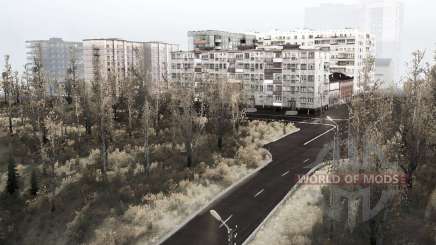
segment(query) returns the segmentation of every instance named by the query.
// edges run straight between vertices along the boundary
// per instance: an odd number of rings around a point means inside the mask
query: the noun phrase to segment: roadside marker
[[[264,192],[264,189],[261,190],[253,196],[255,197],[255,198],[259,195]]]
[[[326,134],[333,130],[337,129],[336,128],[332,128],[323,133],[319,135],[305,143],[304,142],[304,146],[305,146],[321,137]]]

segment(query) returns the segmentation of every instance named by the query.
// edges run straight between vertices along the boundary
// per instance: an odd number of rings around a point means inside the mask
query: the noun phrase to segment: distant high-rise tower
[[[305,27],[320,30],[344,28],[356,28],[374,35],[376,39],[376,58],[384,60],[381,62],[376,62],[376,64],[383,64],[383,67],[377,72],[380,76],[378,78],[387,82],[393,79],[397,80],[400,76],[401,54],[401,47],[403,20],[403,3],[397,0],[361,0],[360,3],[352,4],[324,4],[314,7],[306,8],[305,13]],[[390,75],[382,75],[390,69],[389,74],[394,74],[394,76]],[[389,63],[389,67],[385,66]]]
[[[362,6],[357,4],[328,4],[322,4],[318,6],[311,7],[305,8],[305,15],[304,24],[305,28],[317,30],[322,30],[341,29],[348,28],[357,29],[362,26],[363,19],[362,10]]]
[[[364,7],[363,18],[363,29],[374,34],[376,39],[376,50],[377,58],[384,59],[391,59],[394,77],[394,79],[398,79],[401,63],[401,51],[402,45],[401,45],[403,21],[403,4],[396,0],[366,0],[361,2]]]

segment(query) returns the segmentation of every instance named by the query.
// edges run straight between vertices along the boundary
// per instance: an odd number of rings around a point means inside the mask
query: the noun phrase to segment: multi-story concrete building
[[[145,66],[147,70],[147,74],[149,75],[149,79],[155,84],[163,81],[167,81],[169,76],[169,67],[171,64],[171,53],[179,50],[179,45],[175,44],[171,44],[160,42],[154,41],[156,42],[146,42],[142,45],[144,45],[144,56]]]
[[[137,66],[140,61],[140,54],[144,52],[142,43],[137,42],[133,42],[115,38],[100,39],[87,39],[83,40],[84,50],[84,62],[85,80],[90,82],[98,78],[95,76],[98,74],[101,80],[105,80],[114,79],[116,93],[119,94],[120,90],[120,83],[128,77],[129,73],[129,68]]]
[[[146,74],[146,78],[153,86],[153,90],[155,85],[166,80],[169,73],[169,67],[171,52],[178,50],[178,45],[170,44],[159,42],[136,42],[113,38],[103,38],[101,39],[84,39],[84,60],[85,80],[90,81],[95,80],[96,68],[98,68],[101,79],[106,80],[111,78],[115,79],[117,85],[116,88],[118,93],[120,88],[119,84],[129,76],[129,69],[133,68],[140,69]],[[97,57],[99,63],[96,63]]]
[[[301,45],[302,48],[318,48],[325,49],[330,51],[330,68],[331,72],[335,72],[342,73],[348,76],[354,77],[354,82],[353,89],[355,93],[363,89],[364,85],[371,85],[365,83],[363,74],[366,61],[371,57],[375,57],[375,40],[373,35],[353,29],[346,29],[323,31],[305,30],[300,30],[285,32],[280,32],[276,31],[267,33],[257,33],[257,40],[258,46],[265,48],[273,46],[294,45]],[[374,76],[372,71],[370,77]]]
[[[392,63],[392,59],[382,59],[380,58],[375,60],[375,77],[376,81],[381,81],[388,82],[389,85],[394,83],[395,79],[394,78],[394,69],[392,68],[393,64]]]
[[[83,46],[81,42],[76,42],[64,41],[60,38],[51,38],[48,40],[36,40],[26,41],[27,57],[27,68],[30,68],[34,65],[35,59],[41,62],[45,75],[48,80],[48,93],[52,95],[63,91],[56,91],[62,88],[67,75],[67,70],[71,65],[73,59],[76,65],[76,75],[78,79],[84,79],[83,53]]]
[[[344,74],[335,72],[335,73],[330,74],[329,79],[329,89],[330,87],[329,102],[330,104],[334,104],[346,102],[352,101],[351,100],[353,93],[353,77],[348,76]]]
[[[212,30],[207,30],[203,31],[188,31],[188,39],[189,41],[188,46],[189,50],[231,50],[246,49],[255,48],[256,36],[251,34],[237,33],[228,32],[224,31]]]
[[[171,77],[172,81],[197,86],[204,81],[223,79],[241,82],[245,98],[251,105],[297,109],[318,109],[328,105],[329,81],[329,62],[330,56],[328,51],[317,49],[301,49],[296,46],[288,46],[265,49],[206,51],[202,52],[186,51],[174,52],[172,56]]]

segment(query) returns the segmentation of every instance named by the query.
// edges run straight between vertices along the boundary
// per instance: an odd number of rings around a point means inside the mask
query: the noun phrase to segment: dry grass
[[[323,186],[321,185],[301,185],[290,197],[273,215],[270,220],[265,223],[264,227],[260,229],[255,238],[250,244],[257,245],[269,244],[282,245],[294,244],[299,245],[312,244],[311,238],[312,230],[316,224],[322,222],[323,216],[322,206],[323,196],[321,191]],[[328,171],[326,169],[322,169],[314,173],[316,174],[324,174]]]

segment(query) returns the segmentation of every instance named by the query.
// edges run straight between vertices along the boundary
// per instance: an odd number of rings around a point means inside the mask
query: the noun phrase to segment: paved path
[[[273,161],[259,172],[233,189],[233,190],[210,205],[208,209],[203,211],[170,237],[163,242],[164,245],[204,245],[227,244],[226,239],[226,229],[208,213],[209,209],[215,209],[231,227],[238,226],[236,243],[240,244],[252,233],[271,211],[284,197],[295,184],[298,175],[307,173],[310,169],[304,167],[314,163],[314,162],[324,145],[333,139],[334,131],[331,126],[318,124],[312,124],[315,120],[300,119],[294,124],[302,130],[298,132],[290,135],[278,141],[266,145],[266,147],[271,153],[273,157]]]

